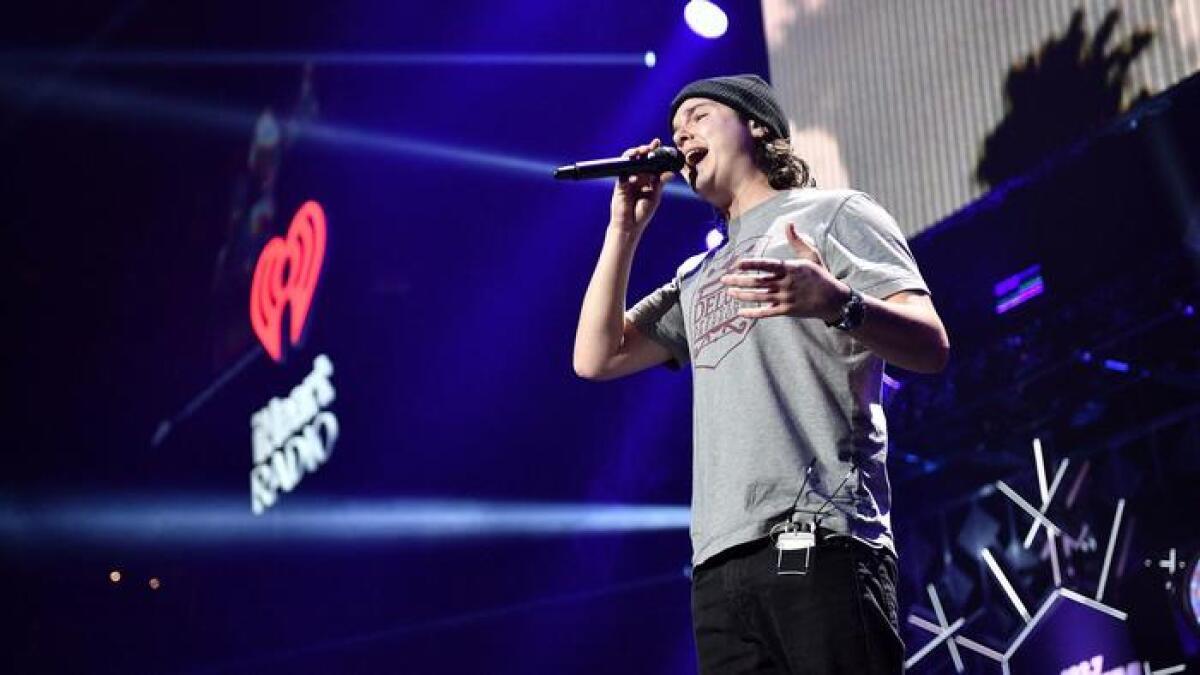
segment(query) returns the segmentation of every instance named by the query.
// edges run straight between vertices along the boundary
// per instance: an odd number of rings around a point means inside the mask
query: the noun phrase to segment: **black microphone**
[[[579,162],[555,169],[554,178],[562,180],[578,180],[632,175],[645,173],[658,174],[668,171],[676,172],[683,168],[685,161],[683,154],[675,147],[661,146],[640,157],[630,158],[619,157]]]

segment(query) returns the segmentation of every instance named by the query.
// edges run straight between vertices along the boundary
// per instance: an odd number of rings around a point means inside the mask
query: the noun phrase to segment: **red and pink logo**
[[[291,221],[286,237],[273,237],[262,250],[256,265],[250,295],[250,320],[256,335],[271,358],[279,363],[283,358],[284,311],[289,308],[288,337],[291,345],[296,346],[303,336],[324,259],[327,235],[325,213],[316,201],[308,201],[301,206]]]

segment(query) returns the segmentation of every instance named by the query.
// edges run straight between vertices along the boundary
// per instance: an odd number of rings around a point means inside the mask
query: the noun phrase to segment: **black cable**
[[[819,527],[821,515],[825,508],[832,504],[832,500],[841,490],[845,486],[849,479],[858,469],[857,465],[852,464],[851,468],[836,489],[827,497],[813,517],[813,524],[814,528]]]
[[[788,520],[796,513],[798,505],[808,481],[813,468],[818,458],[814,457],[809,463],[807,467],[799,490],[789,511]]]

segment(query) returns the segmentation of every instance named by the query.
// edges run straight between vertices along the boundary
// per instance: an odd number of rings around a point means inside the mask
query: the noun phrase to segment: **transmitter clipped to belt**
[[[833,503],[833,499],[842,489],[858,467],[852,460],[850,469],[834,491],[824,499],[820,506],[809,520],[805,520],[797,508],[802,497],[810,475],[817,461],[815,457],[808,464],[799,490],[789,512],[789,516],[771,527],[769,534],[778,552],[777,563],[777,575],[804,575],[810,570],[813,551],[818,542],[818,532],[825,510]]]
[[[776,524],[771,528],[770,535],[777,550],[777,575],[806,575],[811,565],[812,552],[816,544],[816,527],[810,522],[798,522],[799,513],[793,513],[792,518]]]

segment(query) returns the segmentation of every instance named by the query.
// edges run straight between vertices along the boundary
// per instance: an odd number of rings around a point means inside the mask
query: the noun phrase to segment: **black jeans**
[[[903,672],[904,646],[898,632],[896,594],[897,567],[893,554],[845,537],[829,537],[813,548],[810,569],[806,575],[777,575],[777,550],[768,538],[730,549],[694,569],[692,592],[693,624],[701,675],[728,675],[746,673],[888,675]]]

